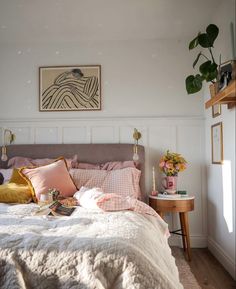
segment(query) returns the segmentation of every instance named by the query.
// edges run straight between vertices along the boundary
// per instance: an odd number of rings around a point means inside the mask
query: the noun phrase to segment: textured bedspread
[[[104,213],[78,208],[71,217],[43,217],[30,215],[31,210],[35,209],[36,205],[25,205],[11,206],[0,204],[0,289],[44,288],[89,289],[116,289],[127,288],[152,289],[157,288],[164,289],[174,289],[183,288],[179,281],[177,268],[166,239],[163,233],[163,224],[156,218],[152,216],[144,216],[131,211]],[[26,216],[21,215],[22,208],[27,208]]]

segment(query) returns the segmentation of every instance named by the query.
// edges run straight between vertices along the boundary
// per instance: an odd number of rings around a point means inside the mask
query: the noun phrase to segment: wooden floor
[[[236,288],[236,283],[226,270],[223,267],[210,252],[208,249],[195,249],[191,249],[192,256],[192,260],[189,264],[192,272],[197,280],[202,289],[229,289]]]

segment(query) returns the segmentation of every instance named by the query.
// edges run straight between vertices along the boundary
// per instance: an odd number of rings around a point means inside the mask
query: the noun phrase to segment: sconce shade
[[[2,150],[1,160],[5,162],[6,161],[8,160],[7,154],[7,150],[5,145],[4,147],[3,145]]]
[[[138,141],[141,137],[142,136],[140,132],[135,128],[134,129],[133,137],[135,141],[135,143],[133,149],[133,160],[134,162],[138,162],[139,158],[138,151]]]
[[[4,162],[8,160],[7,153],[7,145],[9,145],[15,140],[15,136],[12,132],[11,130],[7,129],[5,129],[4,132],[4,144],[1,150],[1,160],[4,161]]]

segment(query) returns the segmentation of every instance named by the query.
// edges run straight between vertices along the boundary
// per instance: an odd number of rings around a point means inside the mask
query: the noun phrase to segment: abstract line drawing
[[[46,67],[40,67],[39,69],[40,103],[40,111],[59,111],[92,110],[101,110],[101,69],[100,65],[89,66],[76,66]]]

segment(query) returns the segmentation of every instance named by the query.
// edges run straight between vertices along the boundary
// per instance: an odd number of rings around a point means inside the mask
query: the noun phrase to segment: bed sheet
[[[78,207],[71,217],[34,216],[39,206],[35,204],[21,205],[8,205],[0,203],[0,288],[73,288],[93,289],[104,288],[115,289],[140,288],[179,289],[183,288],[179,281],[178,271],[165,235],[163,231],[163,225],[158,218],[130,211],[114,212],[102,212],[98,210],[90,210]]]

